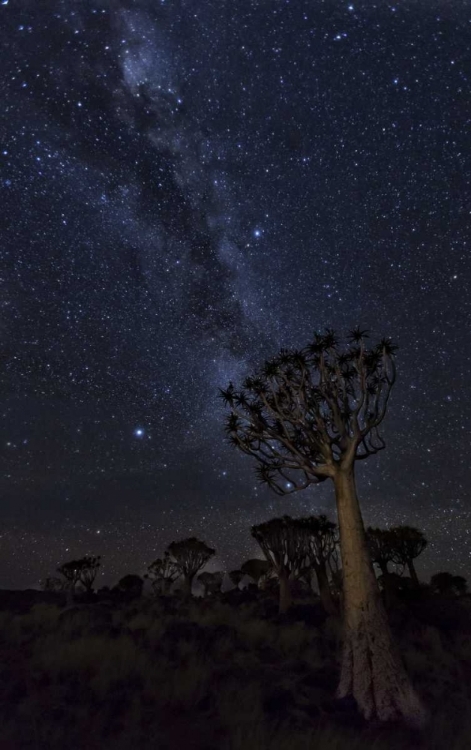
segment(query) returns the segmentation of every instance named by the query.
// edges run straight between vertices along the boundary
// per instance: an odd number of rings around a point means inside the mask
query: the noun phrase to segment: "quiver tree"
[[[448,572],[440,572],[433,575],[430,580],[430,585],[433,590],[444,596],[463,596],[467,591],[467,581],[463,576],[455,575]]]
[[[369,527],[366,532],[368,546],[373,564],[377,565],[384,577],[387,577],[389,573],[388,565],[393,561],[394,553],[394,535],[392,531],[388,529],[384,529]]]
[[[176,562],[170,558],[170,553],[166,551],[163,558],[159,558],[148,566],[148,570],[147,577],[151,580],[154,593],[159,594],[166,594],[170,593],[172,585],[181,574],[181,572]]]
[[[305,547],[303,530],[297,521],[288,516],[281,518],[276,518],[264,523],[252,527],[251,533],[260,546],[263,553],[271,569],[276,575],[279,581],[279,610],[282,614],[288,610],[292,602],[290,583],[298,578],[304,573]]]
[[[197,576],[197,580],[200,582],[203,587],[204,597],[205,597],[219,593],[221,591],[223,580],[224,574],[220,571],[211,572],[207,571],[203,571],[202,573]]]
[[[389,570],[389,564],[393,562],[395,538],[394,532],[389,529],[384,529],[368,527],[367,532],[367,541],[373,564],[379,568],[380,572],[379,581],[384,592],[385,602],[388,606],[392,606],[397,597],[398,589],[396,578]]]
[[[236,589],[239,589],[239,585],[244,576],[244,574],[242,570],[233,570],[228,573],[229,579]]]
[[[57,568],[57,572],[65,578],[64,584],[64,588],[67,592],[67,599],[69,604],[73,602],[76,586],[79,581],[81,572],[79,561],[75,560],[71,560],[71,561],[64,563]]]
[[[87,593],[91,592],[100,564],[101,556],[85,556],[85,557],[62,564],[57,570],[65,579],[65,583],[64,587],[68,592],[68,597],[71,602],[74,596],[77,584],[80,583],[84,588]]]
[[[271,568],[269,562],[265,559],[254,558],[248,560],[242,564],[241,569],[242,573],[252,579],[259,588],[263,588],[271,574]]]
[[[321,601],[327,614],[338,615],[337,604],[333,597],[329,577],[329,571],[337,570],[337,554],[339,538],[337,524],[331,521],[324,515],[320,515],[298,520],[304,532],[305,558],[305,564],[314,571],[317,581]]]
[[[209,547],[203,542],[193,537],[176,542],[172,542],[168,547],[168,551],[171,558],[176,564],[184,580],[184,592],[186,596],[191,596],[193,580],[198,571],[201,570],[211,557],[215,555],[215,550]]]
[[[136,574],[127,574],[119,580],[118,584],[113,589],[124,595],[130,599],[139,598],[142,594],[144,582],[140,576]]]
[[[316,334],[311,344],[302,350],[283,350],[257,373],[244,381],[240,390],[231,383],[221,394],[230,411],[226,426],[230,443],[256,460],[258,477],[280,495],[292,493],[327,480],[333,481],[337,505],[343,573],[344,643],[338,696],[353,695],[361,712],[368,719],[394,720],[402,717],[413,723],[420,723],[424,717],[422,706],[411,684],[393,640],[371,561],[355,483],[355,464],[381,451],[386,446],[379,430],[386,413],[391,390],[395,381],[394,346],[388,338],[368,347],[366,332],[356,329],[349,335],[347,344],[341,346],[334,332],[328,330],[324,335]]]
[[[87,593],[91,592],[100,566],[101,556],[85,556],[85,557],[77,561],[79,568],[79,582],[85,589]]]
[[[423,533],[414,527],[404,526],[398,526],[391,529],[393,541],[393,552],[392,559],[395,564],[408,568],[411,580],[417,588],[420,585],[413,561],[423,552],[427,545],[427,541]]]
[[[43,591],[48,592],[62,592],[64,589],[64,581],[57,577],[51,576],[45,579],[41,583],[41,587]]]

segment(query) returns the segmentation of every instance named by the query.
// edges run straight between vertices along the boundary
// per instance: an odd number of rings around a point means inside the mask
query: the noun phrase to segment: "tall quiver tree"
[[[305,545],[306,563],[314,570],[317,580],[321,602],[327,614],[332,615],[338,615],[337,605],[332,595],[328,572],[332,559],[337,554],[338,536],[337,524],[331,521],[324,515],[320,515],[298,520],[305,532]]]
[[[290,584],[303,573],[305,556],[304,534],[298,523],[287,515],[282,518],[276,518],[262,524],[253,526],[251,531],[252,535],[258,543],[267,561],[279,580],[279,613],[285,613],[291,605],[292,601]]]
[[[338,515],[343,571],[344,639],[341,673],[338,697],[353,695],[362,714],[369,719],[393,720],[403,718],[411,723],[420,723],[425,718],[422,706],[412,686],[394,643],[370,558],[355,482],[355,466],[357,461],[365,460],[385,447],[379,428],[386,414],[390,393],[395,381],[394,346],[388,338],[368,347],[366,333],[356,328],[342,347],[333,331],[315,335],[311,344],[301,351],[284,350],[253,377],[248,377],[239,391],[231,384],[220,393],[231,411],[227,421],[227,431],[232,445],[256,459],[258,476],[279,494],[292,493],[329,479],[334,483]]]
[[[184,592],[186,596],[191,596],[194,577],[215,554],[215,550],[209,547],[203,542],[194,537],[171,543],[168,547],[168,551],[171,559],[175,562],[183,577],[184,581]]]
[[[393,540],[393,562],[404,567],[407,566],[412,581],[417,588],[420,584],[415,568],[414,560],[423,552],[427,545],[427,540],[422,532],[414,527],[404,526],[398,526],[391,529]]]

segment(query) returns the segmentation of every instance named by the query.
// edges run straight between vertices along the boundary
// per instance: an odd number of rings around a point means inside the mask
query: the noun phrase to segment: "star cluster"
[[[225,445],[217,388],[239,378],[282,346],[300,346],[324,326],[346,329],[358,323],[399,342],[398,376],[385,428],[387,450],[358,470],[366,521],[373,524],[406,523],[423,528],[431,542],[421,562],[426,573],[443,568],[467,574],[471,555],[470,447],[471,139],[471,8],[461,0],[344,1],[270,0],[87,0],[77,3],[60,0],[3,0],[0,6],[2,109],[0,126],[2,403],[0,587],[34,585],[69,556],[103,554],[103,582],[143,569],[172,539],[195,534],[218,549],[217,565],[234,567],[256,551],[248,527],[279,513],[333,512],[332,489],[324,486],[281,500],[255,482],[252,464]]]

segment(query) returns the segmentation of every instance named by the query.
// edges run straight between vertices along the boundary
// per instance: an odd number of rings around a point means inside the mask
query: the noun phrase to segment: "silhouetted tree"
[[[404,526],[397,526],[390,529],[392,541],[392,559],[395,564],[408,567],[411,579],[416,587],[420,585],[413,561],[423,552],[427,545],[427,541],[423,533],[414,527]]]
[[[242,570],[233,570],[228,573],[230,579],[235,588],[239,589],[239,585],[244,576],[244,574]]]
[[[433,590],[443,595],[462,596],[467,592],[467,581],[463,576],[453,575],[448,572],[440,572],[433,575],[430,580],[430,585]]]
[[[468,586],[467,581],[465,577],[456,574],[453,578],[453,587],[456,592],[458,596],[462,596],[466,594]]]
[[[207,571],[203,571],[202,573],[197,576],[197,580],[200,582],[203,587],[204,593],[204,597],[218,593],[221,591],[223,580],[224,574],[220,571],[211,572]]]
[[[264,584],[270,575],[270,565],[267,560],[256,558],[248,560],[242,564],[241,569],[242,573],[252,579],[259,588],[263,588]]]
[[[395,381],[394,345],[386,338],[370,348],[366,344],[366,333],[357,329],[350,334],[347,346],[341,346],[335,333],[315,334],[313,342],[302,351],[283,351],[252,377],[247,377],[239,391],[231,384],[220,393],[231,411],[227,421],[228,436],[234,446],[256,459],[258,477],[279,494],[288,494],[329,479],[333,482],[337,501],[343,570],[344,640],[339,696],[353,695],[364,717],[392,720],[402,717],[415,724],[425,719],[422,705],[413,688],[394,643],[369,553],[355,482],[355,465],[386,447],[378,429],[386,414],[390,393]]]
[[[288,610],[292,602],[290,583],[298,578],[304,571],[304,564],[306,554],[305,541],[305,536],[300,525],[288,515],[281,518],[274,518],[267,522],[252,527],[251,533],[260,546],[265,557],[271,568],[276,574],[279,581],[279,610],[282,614]]]
[[[64,590],[65,582],[57,577],[52,576],[47,578],[41,583],[41,587],[43,591],[54,592],[60,592]]]
[[[136,598],[141,597],[144,583],[143,579],[138,574],[128,574],[120,579],[114,590],[126,595],[130,598]]]
[[[148,572],[147,576],[151,579],[154,592],[160,594],[169,594],[172,584],[176,581],[181,574],[181,572],[176,562],[170,558],[170,553],[165,550],[164,557],[156,560],[148,566]]]
[[[209,547],[203,542],[193,537],[176,542],[172,542],[168,547],[169,554],[180,570],[184,580],[184,591],[185,595],[190,596],[192,591],[192,584],[195,576],[215,553],[215,550]]]
[[[75,560],[71,560],[71,561],[64,563],[57,568],[57,572],[64,577],[64,588],[67,592],[67,599],[69,604],[73,603],[76,586],[80,577],[80,568],[79,561]]]
[[[312,516],[298,521],[304,531],[305,555],[305,563],[311,567],[316,575],[321,601],[327,614],[338,615],[337,605],[332,595],[328,572],[332,565],[332,561],[337,552],[339,539],[337,524],[331,521],[324,515]]]
[[[91,592],[100,566],[101,556],[85,556],[85,557],[77,561],[79,569],[79,581],[85,589],[87,593]]]
[[[100,563],[101,557],[85,556],[85,557],[65,563],[58,567],[57,571],[65,578],[66,582],[64,586],[67,590],[69,595],[69,601],[73,600],[77,584],[80,583],[88,593],[92,590],[94,581],[96,577]]]
[[[393,533],[388,529],[384,529],[369,527],[366,532],[368,545],[373,564],[377,565],[383,576],[387,576],[389,573],[388,565],[393,561],[393,552],[394,540]]]

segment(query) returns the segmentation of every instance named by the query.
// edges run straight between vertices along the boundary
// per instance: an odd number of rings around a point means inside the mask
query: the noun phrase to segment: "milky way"
[[[323,486],[283,500],[256,483],[251,462],[225,445],[217,390],[284,346],[307,344],[314,330],[362,325],[399,342],[398,378],[385,427],[387,450],[358,470],[366,521],[376,524],[408,523],[424,529],[431,543],[421,562],[424,575],[442,568],[470,574],[470,357],[471,97],[471,10],[467,1],[358,2],[285,0],[139,0],[123,2],[3,0],[0,6],[2,108],[0,125],[2,394],[0,587],[34,585],[68,557],[90,553],[103,555],[103,582],[128,572],[142,572],[171,540],[196,533],[218,549],[217,566],[235,566],[255,551],[249,526],[279,513],[334,512],[332,488]]]

